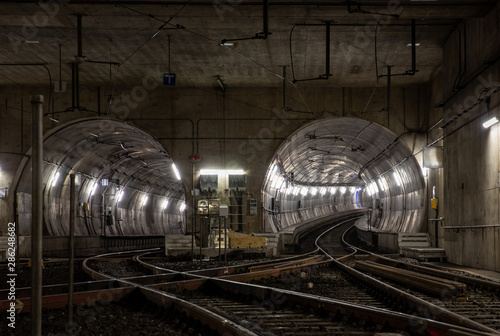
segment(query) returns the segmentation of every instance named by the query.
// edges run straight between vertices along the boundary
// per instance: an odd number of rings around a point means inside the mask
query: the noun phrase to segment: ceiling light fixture
[[[497,123],[500,121],[499,117],[494,117],[490,119],[484,123],[483,122],[483,127],[486,128],[488,128]]]
[[[416,48],[417,47],[420,46],[420,43],[415,43]],[[407,46],[410,47],[412,46],[412,43],[408,43]]]
[[[217,175],[221,174],[221,175],[225,174],[230,175],[245,175],[245,172],[241,169],[234,170],[214,169],[203,169],[201,170],[200,171],[200,175]]]

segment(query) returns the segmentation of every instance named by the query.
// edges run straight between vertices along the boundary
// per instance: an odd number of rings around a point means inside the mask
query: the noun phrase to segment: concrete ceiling
[[[331,77],[327,80],[308,81],[307,85],[354,86],[371,86],[377,82],[375,59],[375,31],[377,31],[378,74],[386,74],[386,65],[391,65],[393,73],[404,73],[412,68],[411,49],[411,20],[415,18],[417,47],[415,76],[399,76],[396,84],[425,84],[442,61],[442,45],[463,18],[485,16],[497,1],[460,1],[438,0],[366,1],[359,6],[351,1],[351,14],[346,1],[269,1],[268,14],[269,35],[264,39],[235,40],[233,46],[222,46],[221,41],[227,39],[251,38],[264,32],[263,1],[231,1],[214,0],[192,1],[106,1],[60,0],[36,3],[32,1],[3,1],[0,5],[0,85],[35,85],[49,83],[48,69],[53,81],[61,79],[71,84],[71,65],[77,54],[77,13],[82,15],[82,57],[79,61],[81,84],[104,85],[140,85],[153,74],[156,80],[161,81],[165,72],[176,73],[178,87],[218,87],[215,76],[221,76],[226,86],[276,86],[282,83],[283,66],[287,66],[287,80],[293,80],[291,65],[293,59],[293,73],[296,80],[319,77],[326,74],[326,32],[325,21],[331,21],[330,70]],[[119,65],[91,63],[93,61],[117,62]],[[31,66],[10,64],[44,64]]]

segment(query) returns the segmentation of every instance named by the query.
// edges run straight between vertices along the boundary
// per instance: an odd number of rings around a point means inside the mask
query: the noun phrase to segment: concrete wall
[[[319,88],[305,85],[300,88],[300,96],[296,90],[290,90],[287,105],[294,111],[282,113],[282,88],[229,88],[225,94],[216,89],[166,88],[159,86],[153,90],[146,90],[146,96],[137,95],[139,86],[117,87],[113,93],[114,100],[112,105],[107,105],[108,93],[101,90],[101,106],[98,105],[97,87],[84,86],[81,93],[82,105],[89,110],[100,111],[102,115],[123,119],[142,128],[152,135],[168,150],[178,167],[187,190],[187,199],[191,200],[190,192],[194,181],[196,187],[200,168],[244,169],[247,173],[248,186],[243,201],[245,205],[253,195],[260,202],[260,192],[266,171],[276,150],[286,137],[301,126],[317,118],[346,116],[363,118],[387,126],[398,135],[406,131],[421,131],[426,123],[425,111],[428,91],[423,87],[399,87],[394,79],[392,111],[390,116],[383,109],[386,104],[386,91],[384,87],[374,88]],[[2,126],[0,148],[1,180],[4,185],[9,187],[23,154],[31,147],[29,94],[44,94],[48,102],[49,92],[47,87],[2,87],[0,91],[0,96],[5,104],[0,105],[0,119]],[[6,222],[16,220],[14,209],[14,190],[9,190],[9,198],[0,200],[0,230],[5,230]],[[65,122],[79,118],[96,116],[95,112],[82,112],[59,112],[53,115],[59,123],[46,118],[44,122],[45,131]],[[72,104],[70,92],[53,94],[50,111],[63,111]],[[243,221],[251,232],[261,232],[261,209],[255,217],[244,213]],[[188,160],[191,154],[201,155],[202,161],[194,164]],[[188,232],[191,228],[192,206],[188,202]],[[222,188],[219,196],[226,195]],[[311,113],[302,113],[310,108]],[[373,92],[373,98],[367,103]],[[409,143],[411,149],[415,144]]]
[[[443,245],[451,262],[500,271],[500,234],[500,128],[498,124],[488,129],[482,128],[482,123],[493,116],[499,116],[500,95],[491,91],[500,84],[498,59],[500,55],[499,13],[497,8],[484,18],[465,20],[445,44],[442,58],[448,61],[443,64],[442,74],[434,82],[442,82],[444,110],[443,115],[444,123],[451,121],[444,129],[443,203],[444,207],[440,212],[445,218],[445,226],[439,230],[444,237]],[[437,174],[429,185],[442,182]],[[460,40],[468,48],[460,50]],[[459,53],[465,61],[459,62]],[[486,97],[490,100],[477,101]],[[430,104],[440,102],[436,100]]]

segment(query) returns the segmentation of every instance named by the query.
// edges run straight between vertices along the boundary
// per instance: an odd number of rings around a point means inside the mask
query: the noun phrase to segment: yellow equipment
[[[257,247],[261,248],[267,246],[267,237],[257,237],[250,235],[237,232],[231,230],[228,232],[229,240],[229,244],[231,248],[242,248]]]

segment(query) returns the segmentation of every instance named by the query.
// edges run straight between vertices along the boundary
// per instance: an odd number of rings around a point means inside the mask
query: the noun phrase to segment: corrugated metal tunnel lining
[[[267,172],[263,188],[265,213],[264,218],[266,226],[276,232],[311,220],[343,211],[362,208],[373,208],[372,227],[380,230],[398,232],[418,232],[423,222],[425,213],[424,202],[425,181],[419,164],[406,145],[391,131],[375,123],[361,119],[347,118],[336,118],[316,121],[298,130],[285,141],[278,150]]]
[[[185,217],[182,208],[185,203],[185,189],[181,181],[177,178],[170,155],[156,140],[147,133],[122,121],[98,118],[74,121],[56,128],[44,137],[44,169],[43,173],[44,195],[44,234],[54,236],[63,236],[69,234],[69,173],[81,173],[81,183],[77,190],[77,220],[75,226],[75,235],[162,235],[172,233],[181,233],[185,225]],[[17,201],[21,235],[31,235],[31,160],[26,160],[17,190]]]

